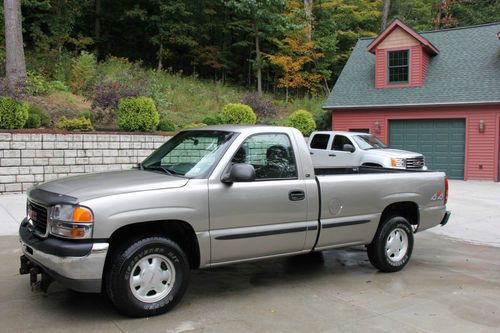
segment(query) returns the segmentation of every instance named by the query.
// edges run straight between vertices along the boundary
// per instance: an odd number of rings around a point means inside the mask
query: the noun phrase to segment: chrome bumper
[[[20,240],[23,253],[33,265],[38,266],[55,279],[67,287],[78,291],[87,292],[101,292],[102,277],[107,253],[109,247],[109,243],[94,243],[90,251],[87,255],[80,257],[62,257],[42,252]]]

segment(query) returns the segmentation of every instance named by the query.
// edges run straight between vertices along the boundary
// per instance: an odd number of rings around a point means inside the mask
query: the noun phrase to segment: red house
[[[461,179],[478,179],[499,181],[500,113],[500,22],[476,26],[417,33],[397,19],[376,38],[363,38],[359,40],[323,108],[332,111],[332,126],[333,130],[362,131],[374,133],[393,147],[422,152],[430,169],[446,171],[450,178]]]

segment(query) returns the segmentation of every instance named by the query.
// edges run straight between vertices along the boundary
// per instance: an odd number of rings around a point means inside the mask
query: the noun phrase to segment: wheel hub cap
[[[129,277],[130,285],[130,289],[135,298],[143,302],[152,303],[159,301],[168,295],[172,289],[175,281],[175,269],[172,261],[168,258],[162,255],[156,254],[152,254],[140,259],[133,268]]]
[[[385,252],[388,259],[393,262],[397,262],[401,260],[405,256],[408,249],[408,237],[405,231],[400,228],[395,228],[389,235],[386,242],[385,248]]]

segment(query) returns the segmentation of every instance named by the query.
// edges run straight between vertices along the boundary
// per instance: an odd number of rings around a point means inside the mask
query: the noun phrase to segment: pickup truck
[[[22,251],[20,273],[30,275],[32,286],[46,291],[53,279],[72,289],[82,292],[106,292],[113,305],[129,316],[150,316],[168,311],[180,301],[187,287],[191,269],[204,269],[221,265],[358,245],[366,245],[369,260],[380,272],[400,271],[409,262],[414,243],[413,233],[446,223],[450,214],[446,209],[448,190],[446,175],[441,172],[416,172],[367,167],[314,169],[305,140],[298,130],[288,127],[224,125],[184,130],[166,142],[134,169],[68,177],[41,184],[31,189],[27,196],[27,217],[22,221],[19,231]]]
[[[324,131],[316,131],[311,134],[309,140],[309,145],[313,166],[317,168],[336,167],[346,167],[365,166],[380,167],[400,169],[427,170],[425,163],[425,159],[422,154],[398,149],[391,149],[377,137],[371,134],[358,132]]]

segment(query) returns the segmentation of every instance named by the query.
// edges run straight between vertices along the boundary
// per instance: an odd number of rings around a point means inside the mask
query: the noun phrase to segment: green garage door
[[[431,170],[445,171],[449,178],[458,179],[464,179],[465,137],[465,119],[426,119],[424,120],[394,120],[389,122],[389,143],[391,147],[401,149],[422,153],[425,157],[426,163]]]

